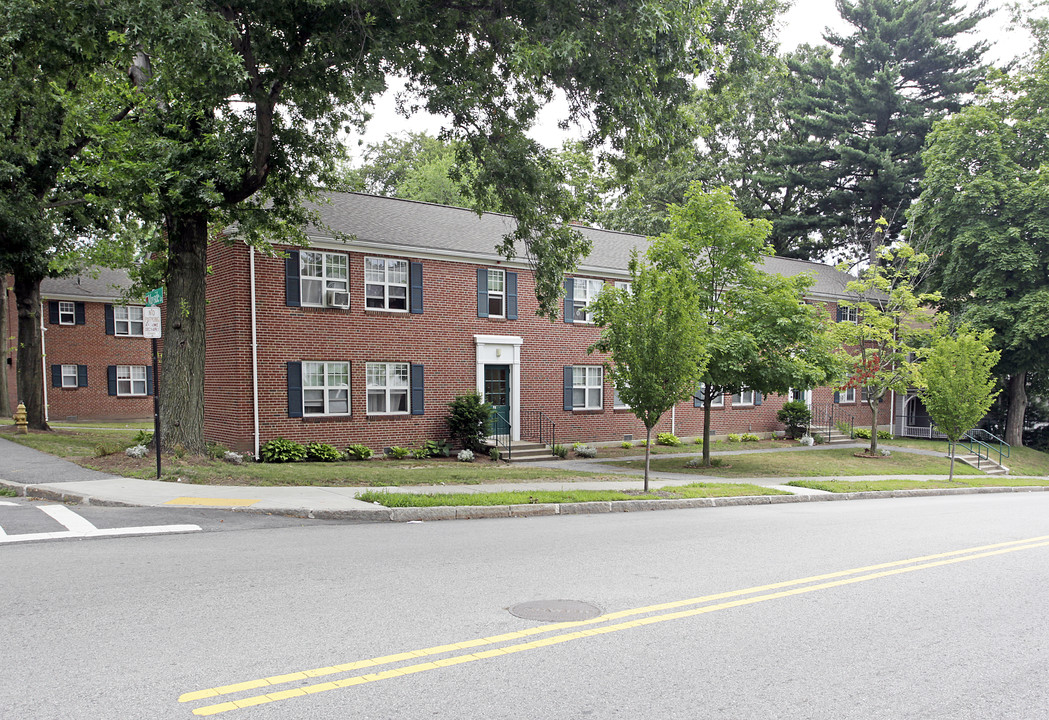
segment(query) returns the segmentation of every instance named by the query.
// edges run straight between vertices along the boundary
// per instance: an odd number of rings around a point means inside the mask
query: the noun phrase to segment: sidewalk
[[[986,492],[1031,491],[1031,488],[976,488],[912,490],[876,493],[832,493],[783,485],[790,480],[825,480],[829,478],[729,478],[684,476],[676,473],[650,473],[650,487],[654,489],[702,481],[752,484],[787,491],[792,495],[664,500],[647,500],[547,505],[414,508],[389,508],[355,499],[357,494],[368,490],[396,493],[463,493],[552,490],[640,490],[642,472],[600,460],[575,460],[534,463],[539,466],[623,475],[623,481],[573,481],[461,485],[382,487],[256,487],[184,484],[107,475],[0,438],[0,487],[14,488],[20,495],[97,505],[152,507],[205,507],[305,517],[379,522],[437,519],[526,516],[785,503]],[[848,477],[857,481],[895,478],[921,480],[946,479],[946,475],[906,476],[895,474]],[[796,451],[785,449],[754,452]]]

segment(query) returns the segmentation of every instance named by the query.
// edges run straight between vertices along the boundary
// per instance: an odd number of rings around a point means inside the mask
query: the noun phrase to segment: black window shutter
[[[301,306],[300,265],[299,250],[290,250],[285,260],[286,290],[286,306],[297,307]]]
[[[58,301],[48,301],[49,317],[49,324],[59,324],[60,320],[59,311],[59,305]]]
[[[146,366],[146,393],[148,396],[152,396],[154,392],[154,381],[153,366]]]
[[[564,323],[574,323],[574,310],[573,306],[574,290],[574,280],[568,277],[565,281],[565,288],[566,292],[564,304]]]
[[[703,407],[704,400],[705,396],[705,386],[700,385],[693,395],[693,407],[698,408]]]
[[[77,368],[78,383],[78,387],[88,387],[87,365],[78,365]]]
[[[412,262],[410,265],[410,292],[411,296],[410,307],[411,314],[423,314],[423,268],[421,263]]]
[[[563,406],[565,411],[573,411],[573,366],[564,366],[563,384],[564,400]]]
[[[115,331],[114,312],[112,304],[105,304],[104,308],[105,314],[105,333],[108,335],[115,335]],[[115,390],[114,392],[110,394],[115,394]]]
[[[61,365],[52,365],[51,368],[52,382],[52,386],[56,388],[62,387],[62,369]]]
[[[74,306],[75,313],[75,325],[86,325],[86,319],[85,302],[76,302]]]
[[[755,391],[754,396],[754,405],[761,405],[763,401],[763,397],[761,393]]]
[[[840,403],[840,393],[837,391],[835,391],[833,397],[833,403],[837,404]]]
[[[411,364],[410,368],[411,380],[411,415],[424,415],[424,365]]]
[[[487,268],[477,268],[477,316],[482,318],[489,317],[488,306]]]
[[[845,310],[840,303],[837,307],[837,322],[843,322],[844,310]]]
[[[289,361],[287,365],[288,412],[288,417],[303,417],[302,371],[301,362]]]
[[[505,272],[506,282],[506,316],[508,320],[518,320],[517,273],[511,272]]]
[[[117,396],[117,370],[116,366],[107,366],[107,374],[108,394],[111,396]]]

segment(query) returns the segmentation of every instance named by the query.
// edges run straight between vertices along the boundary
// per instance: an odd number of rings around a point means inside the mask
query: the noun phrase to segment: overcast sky
[[[821,44],[824,30],[828,25],[839,31],[848,28],[836,11],[834,0],[796,0],[794,7],[785,14],[781,21],[779,37],[781,50],[788,51],[803,43]],[[421,113],[409,119],[396,114],[394,96],[399,86],[391,81],[391,89],[377,102],[373,112],[374,117],[363,135],[350,137],[349,151],[358,165],[362,146],[358,142],[371,143],[380,141],[388,134],[409,131],[426,131],[435,135],[441,128],[441,119]],[[1001,64],[1026,51],[1030,41],[1024,34],[1008,31],[1008,15],[1003,9],[980,24],[976,37],[993,43],[987,59],[996,64]],[[535,139],[550,147],[559,147],[564,140],[580,136],[579,131],[564,133],[557,128],[557,121],[565,106],[554,103],[545,110],[532,134]],[[1005,4],[1000,0],[990,0],[991,7]],[[967,6],[974,7],[978,0],[968,0]]]

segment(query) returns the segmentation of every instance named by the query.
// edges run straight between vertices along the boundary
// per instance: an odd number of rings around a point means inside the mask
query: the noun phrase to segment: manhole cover
[[[519,603],[509,608],[510,613],[519,618],[544,622],[555,622],[584,620],[598,617],[602,612],[600,608],[586,602],[570,600],[541,600]]]

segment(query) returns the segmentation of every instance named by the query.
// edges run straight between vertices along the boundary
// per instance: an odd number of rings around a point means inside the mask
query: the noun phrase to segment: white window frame
[[[144,337],[143,310],[142,306],[113,306],[114,326],[114,335],[122,337]]]
[[[366,410],[368,415],[406,415],[411,413],[411,370],[410,363],[404,362],[368,362],[366,366]],[[403,410],[389,410],[394,406],[395,400],[403,396]],[[404,385],[391,383],[391,378],[403,376],[404,380]],[[373,409],[373,398],[382,402],[382,409]],[[378,370],[382,369],[381,376]]]
[[[506,280],[505,271],[501,269],[487,269],[487,301],[488,317],[493,318],[506,318]],[[498,312],[492,312],[492,303],[493,299],[498,299],[501,310]],[[493,279],[497,282],[501,289],[497,290],[493,290]]]
[[[75,325],[76,319],[75,306],[75,302],[69,301],[58,301],[58,316],[60,325]]]
[[[579,365],[573,367],[573,383],[572,390],[573,410],[603,410],[603,366]],[[577,401],[577,397],[582,397],[582,403]]]
[[[613,385],[613,409],[629,409],[632,407],[620,398],[619,389]]]
[[[74,388],[79,387],[79,381],[78,366],[74,364],[70,365],[64,363],[61,367],[61,388]]]
[[[618,289],[623,290],[628,294],[632,294],[632,283],[629,281],[614,281],[614,287]]]
[[[842,305],[838,307],[841,315],[841,322],[847,322],[857,324],[858,322],[858,307],[850,307]]]
[[[410,312],[410,264],[408,260],[377,257],[366,257],[364,262],[365,284],[365,308],[372,310],[383,310],[391,312]],[[404,282],[395,282],[390,280],[392,265],[404,267]],[[391,307],[391,299],[400,301],[402,297],[391,295],[391,289],[403,289],[403,296],[404,308],[397,308]],[[382,288],[382,305],[374,304],[379,297],[372,291],[377,288]],[[381,264],[382,279],[378,278],[375,274],[379,271],[378,264]]]
[[[351,383],[349,362],[302,361],[303,416],[315,416],[330,415],[347,416],[351,414]],[[321,405],[320,411],[307,408],[307,393],[320,393]],[[345,411],[333,411],[332,406],[337,401],[345,399]],[[319,369],[320,384],[309,382]],[[340,382],[340,377],[344,377],[346,381]]]
[[[733,405],[741,407],[745,406],[749,407],[755,405],[755,391],[746,387],[740,389],[738,394],[740,398],[739,402],[733,402]],[[749,400],[745,399],[749,396]]]
[[[572,300],[573,316],[573,322],[578,323],[593,324],[593,317],[588,308],[605,286],[605,282],[599,279],[575,277],[573,281],[573,296]]]
[[[327,295],[329,290],[349,292],[349,256],[344,253],[334,253],[302,249],[299,253],[300,293],[300,305],[310,307],[327,307]],[[319,287],[319,302],[314,302],[307,299],[309,294],[308,287]],[[313,272],[315,267],[319,272]]]
[[[724,393],[722,392],[717,395],[711,402],[711,408],[723,408],[725,404]],[[697,392],[701,402],[705,400],[705,383],[700,383],[699,388]]]
[[[146,366],[128,365],[116,365],[116,384],[117,396],[124,397],[133,397],[146,396],[148,387],[147,382],[147,371]],[[140,385],[141,392],[136,391]]]
[[[839,404],[855,404],[856,400],[856,393],[855,388],[849,387],[851,388],[846,388],[839,391]]]

